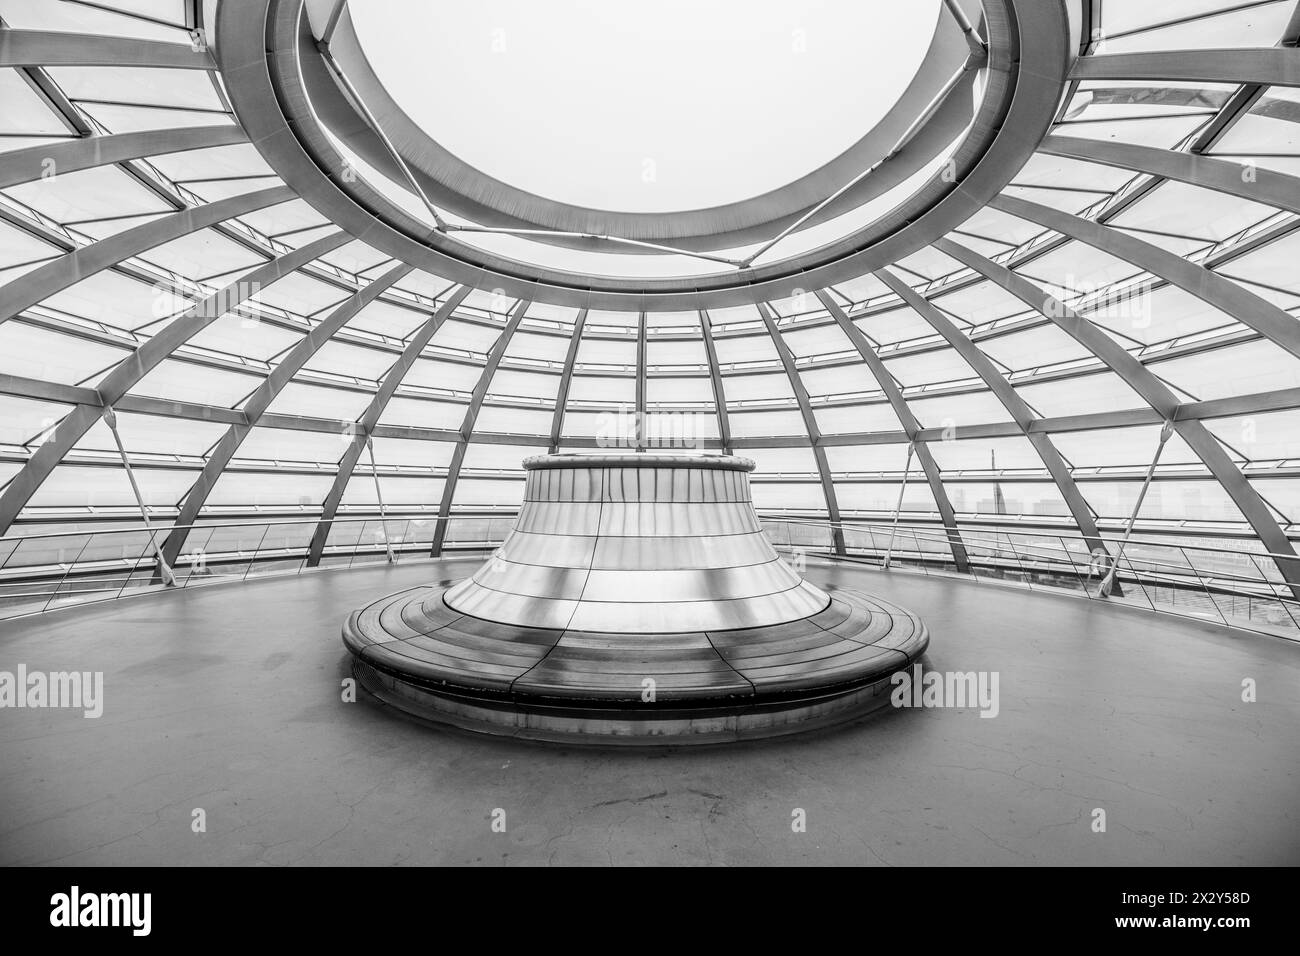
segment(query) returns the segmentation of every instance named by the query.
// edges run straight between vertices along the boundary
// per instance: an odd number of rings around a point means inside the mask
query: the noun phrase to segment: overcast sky
[[[370,62],[397,102],[438,141],[471,165],[516,186],[564,202],[625,211],[665,211],[717,205],[758,195],[808,173],[848,148],[881,118],[909,83],[926,51],[938,18],[941,0],[439,0],[350,0],[352,19]]]

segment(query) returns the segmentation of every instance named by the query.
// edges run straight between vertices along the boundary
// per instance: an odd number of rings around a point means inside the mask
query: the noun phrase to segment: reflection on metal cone
[[[670,633],[774,625],[807,617],[827,607],[830,597],[802,579],[780,558],[761,529],[750,498],[748,476],[754,462],[730,456],[691,456],[632,453],[594,456],[554,455],[526,459],[525,499],[515,527],[496,554],[472,577],[446,593],[445,602],[455,610],[502,623],[617,633]]]
[[[928,632],[916,615],[858,592],[822,590],[803,580],[778,556],[760,527],[749,493],[750,460],[728,456],[620,453],[593,455],[549,455],[526,460],[526,495],[514,528],[497,552],[470,578],[449,587],[418,588],[390,596],[352,614],[343,630],[362,684],[383,701],[418,716],[473,729],[538,739],[625,744],[713,742],[790,733],[843,722],[888,703],[890,675],[917,660],[928,644]]]

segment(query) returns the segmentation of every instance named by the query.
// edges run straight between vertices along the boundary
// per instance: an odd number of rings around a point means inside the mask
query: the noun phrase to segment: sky
[[[754,197],[807,174],[840,154],[875,125],[909,84],[928,47],[940,14],[941,0],[455,0],[348,0],[356,32],[372,66],[398,104],[438,142],[469,164],[512,185],[557,201],[628,212],[661,212],[710,207]]]

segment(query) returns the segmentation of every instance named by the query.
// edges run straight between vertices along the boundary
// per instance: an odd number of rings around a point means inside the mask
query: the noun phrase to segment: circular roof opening
[[[706,208],[749,199],[786,185],[829,162],[859,140],[893,106],[921,66],[938,23],[941,0],[805,0],[664,0],[610,3],[606,0],[445,0],[436,4],[394,4],[385,0],[350,0],[349,9],[359,41],[378,79],[415,123],[458,158],[505,183],[549,199],[597,209],[654,213]]]

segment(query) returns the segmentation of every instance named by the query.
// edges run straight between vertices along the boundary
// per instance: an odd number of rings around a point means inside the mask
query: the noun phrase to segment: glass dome
[[[478,62],[379,63],[417,55],[409,37],[375,47],[375,17],[391,26],[395,13],[319,0],[257,0],[234,12],[213,0],[78,4],[0,0],[0,530],[10,552],[21,535],[140,526],[135,486],[173,564],[242,544],[204,533],[203,525],[285,521],[284,551],[327,564],[355,545],[357,518],[402,517],[403,547],[428,554],[498,540],[522,499],[524,459],[539,453],[668,448],[741,455],[757,462],[751,485],[760,515],[806,522],[808,545],[849,553],[871,547],[892,522],[928,532],[927,559],[965,570],[973,551],[1008,533],[1070,536],[1092,546],[1128,530],[1145,542],[1222,545],[1300,588],[1300,566],[1263,555],[1293,555],[1300,528],[1300,73],[1294,0],[1245,4],[1219,0],[986,0],[921,4],[896,50],[903,77],[861,98],[833,88],[803,116],[782,120],[822,85],[854,81],[842,63],[821,63],[791,91],[769,89],[759,37],[743,30],[707,76],[733,84],[747,59],[755,98],[713,133],[768,123],[743,149],[766,149],[786,129],[798,146],[729,180],[717,166],[650,203],[605,189],[590,175],[562,194],[558,182],[606,167],[580,139],[584,165],[556,147],[564,125],[541,150],[509,125],[473,149],[436,128],[451,103],[487,104],[491,33]],[[680,110],[697,90],[704,113],[681,130],[703,137],[709,111],[727,112],[654,31],[646,56],[679,72],[668,85]],[[398,123],[390,106],[410,103],[395,74],[419,69],[440,108]],[[555,106],[555,124],[582,123],[583,93]],[[828,133],[829,105],[855,103],[864,111]],[[827,55],[851,56],[854,45],[841,37]],[[828,22],[808,20],[813,45]]]

